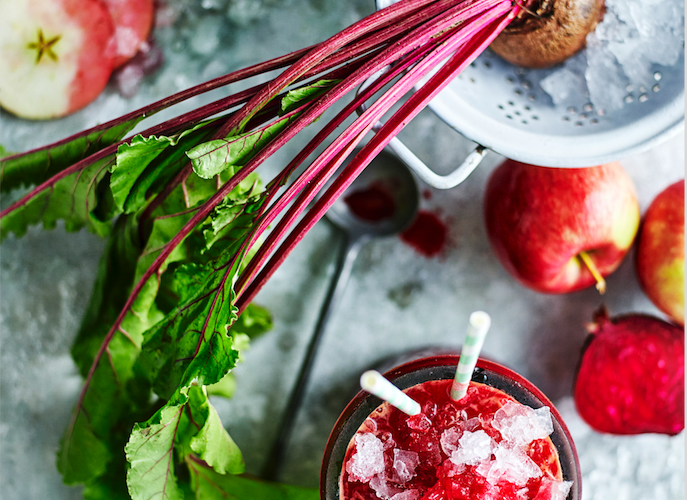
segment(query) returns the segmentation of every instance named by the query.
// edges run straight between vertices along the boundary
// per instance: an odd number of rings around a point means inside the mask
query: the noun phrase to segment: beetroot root
[[[626,315],[611,319],[606,312],[603,308],[595,314],[594,322],[589,327],[590,335],[583,351],[575,381],[574,396],[578,412],[590,426],[600,432],[618,434],[661,433],[671,435],[679,434],[684,427],[684,331],[676,326],[649,315],[635,314]]]
[[[505,60],[515,65],[530,68],[545,68],[561,63],[585,47],[587,34],[593,31],[605,12],[604,0],[542,0],[529,7],[497,37],[491,45],[492,49]]]

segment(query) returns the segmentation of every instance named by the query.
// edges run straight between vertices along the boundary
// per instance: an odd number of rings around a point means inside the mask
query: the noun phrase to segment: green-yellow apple
[[[22,118],[43,119],[62,116],[81,108],[96,98],[106,85],[112,71],[115,54],[113,21],[106,7],[99,0],[0,0],[0,106]]]
[[[685,305],[684,292],[684,270],[685,262],[684,257],[685,191],[683,179],[664,189],[653,201],[645,214],[638,240],[636,259],[636,267],[639,283],[647,295],[657,307],[683,326]]]
[[[620,164],[615,162],[594,167],[570,169],[540,167],[507,160],[492,173],[487,185],[484,202],[484,210],[487,233],[493,250],[506,269],[523,284],[535,290],[546,293],[564,293],[586,288],[596,283],[602,293],[605,286],[603,278],[616,269],[630,248],[638,229],[640,212],[633,183]]]

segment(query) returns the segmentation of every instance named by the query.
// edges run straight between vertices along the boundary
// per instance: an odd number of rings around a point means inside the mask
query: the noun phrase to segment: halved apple
[[[21,117],[33,119],[45,119],[63,116],[83,107],[95,99],[105,87],[112,71],[116,53],[113,42],[114,26],[107,8],[97,0],[0,0],[0,99],[0,106]]]

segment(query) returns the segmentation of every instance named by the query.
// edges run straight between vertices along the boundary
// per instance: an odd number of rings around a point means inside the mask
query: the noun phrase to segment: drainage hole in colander
[[[626,96],[625,95],[624,101],[626,104],[630,104],[630,103],[634,102],[634,97],[630,94]]]
[[[511,76],[510,76],[506,78],[507,82],[513,84],[515,83],[515,78],[514,78]]]
[[[506,116],[505,114],[506,118],[510,119],[514,119],[513,118],[511,115],[507,114]]]
[[[572,106],[567,108],[567,112],[571,114],[575,114],[577,113],[577,109],[574,107]]]
[[[530,89],[532,88],[532,84],[528,81],[526,80],[522,80],[520,83],[523,88],[526,89]]]
[[[521,89],[516,89],[514,92],[516,95],[521,96],[523,92],[522,91]]]
[[[641,94],[638,99],[640,103],[641,102],[645,102],[649,99],[648,98],[647,94]]]
[[[515,105],[513,101],[508,101],[508,103],[510,106],[514,106]]]
[[[485,60],[484,65],[487,69],[490,69],[491,67],[491,62],[487,61],[486,62]]]
[[[534,101],[536,101],[537,96],[534,94],[529,94],[528,97],[529,100],[533,102]]]
[[[527,120],[522,120],[522,123],[526,125],[527,124],[528,124]]]
[[[534,120],[539,120],[539,117],[537,115],[533,115],[531,118]]]
[[[577,121],[576,123],[575,121],[575,126],[578,127],[580,127],[584,125],[583,122],[579,121]]]
[[[504,110],[504,106],[502,105],[498,105],[498,108],[502,110]]]
[[[659,91],[660,90],[660,86],[661,85],[657,84],[652,87],[652,91],[655,93]]]

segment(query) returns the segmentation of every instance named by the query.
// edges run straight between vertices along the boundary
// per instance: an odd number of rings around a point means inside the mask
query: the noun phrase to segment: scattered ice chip
[[[419,463],[419,458],[418,453],[411,451],[406,451],[398,449],[394,449],[394,456],[393,467],[394,471],[392,479],[396,482],[402,484],[408,481],[416,475],[415,470]]]
[[[382,474],[373,477],[369,482],[370,487],[374,490],[377,496],[378,497],[384,500],[388,500],[397,494],[402,492],[403,490],[389,483]]]
[[[486,478],[489,483],[494,485],[501,481],[506,481],[523,487],[529,479],[539,477],[543,474],[537,465],[520,447],[511,447],[505,446],[502,441],[493,451],[495,458],[491,463],[491,467],[488,468]],[[477,471],[481,474],[479,467]]]
[[[384,472],[384,465],[383,444],[373,433],[363,433],[355,436],[356,451],[347,464],[346,469],[352,479],[361,482],[368,482],[376,475]]]
[[[491,437],[483,430],[479,430],[474,432],[467,431],[463,433],[459,440],[459,447],[451,453],[450,460],[457,465],[463,464],[472,465],[476,465],[485,460],[490,459],[495,444]]]
[[[547,476],[543,476],[539,489],[533,500],[565,500],[572,486],[572,481],[558,481]]]
[[[593,33],[588,37],[587,56],[588,65],[585,74],[592,104],[597,108],[609,110],[621,109],[624,105],[625,89],[630,81],[623,72],[614,55],[607,50],[604,43],[593,39]]]
[[[529,407],[515,402],[510,401],[501,408],[495,412],[492,426],[500,432],[504,440],[519,446],[523,446],[536,439],[542,439],[553,433],[553,425],[549,408],[545,406],[535,410]]]

